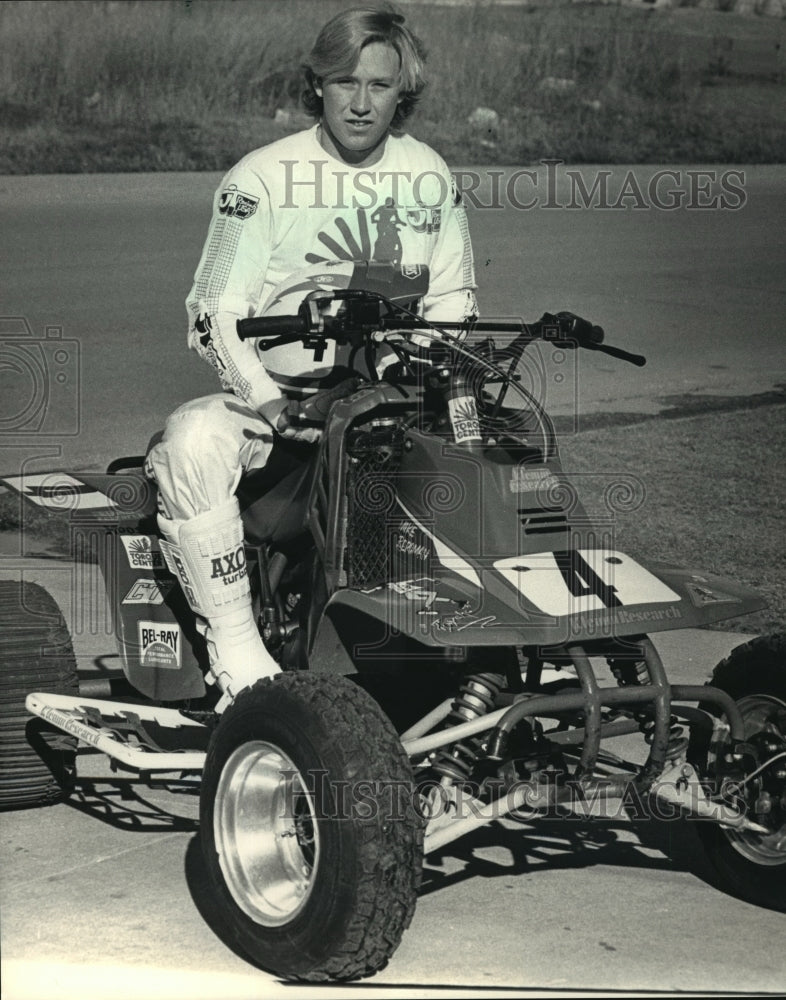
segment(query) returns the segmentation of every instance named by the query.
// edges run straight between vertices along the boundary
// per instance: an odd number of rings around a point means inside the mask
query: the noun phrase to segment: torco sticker
[[[140,661],[143,666],[155,668],[172,669],[181,668],[182,658],[181,642],[182,638],[180,627],[175,624],[147,621],[139,621],[138,630],[140,653]]]
[[[448,409],[455,440],[459,442],[477,440],[481,440],[481,431],[475,401],[472,396],[459,396],[448,400]]]
[[[112,499],[95,488],[65,473],[47,473],[6,478],[2,482],[39,506],[51,511],[68,512],[87,510],[113,509],[118,506]]]
[[[122,605],[140,604],[159,605],[163,604],[166,596],[173,586],[175,581],[158,581],[154,579],[141,578],[135,581],[131,588],[123,599]]]
[[[132,568],[149,570],[164,567],[164,559],[159,546],[157,538],[149,536],[120,536],[128,557],[129,564]]]
[[[231,185],[221,193],[218,210],[221,215],[237,218],[242,221],[252,216],[256,211],[259,200],[238,190],[235,185]]]

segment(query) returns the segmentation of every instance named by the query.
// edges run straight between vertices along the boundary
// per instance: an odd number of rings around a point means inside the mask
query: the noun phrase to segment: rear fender
[[[53,472],[3,478],[0,483],[20,497],[22,532],[35,513],[47,515],[58,530],[57,556],[77,564],[94,561],[101,569],[110,619],[126,677],[140,693],[156,700],[170,701],[203,696],[205,690],[202,670],[206,662],[205,644],[179,585],[167,568],[160,550],[157,527],[155,486],[140,473],[131,472],[121,475]],[[91,609],[79,609],[78,603],[100,599],[91,589],[79,585],[85,574],[75,574],[74,614],[81,620],[92,621]]]

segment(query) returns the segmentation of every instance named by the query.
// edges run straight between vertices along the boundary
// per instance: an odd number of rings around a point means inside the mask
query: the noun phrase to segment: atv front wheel
[[[67,626],[60,610],[53,598],[39,585],[0,580],[0,810],[47,805],[60,801],[73,790],[76,773],[76,739],[30,715],[25,708],[25,697],[31,692],[37,691],[75,695],[79,693],[75,659]]]
[[[767,833],[725,828],[699,822],[698,831],[712,863],[732,893],[750,902],[775,910],[786,911],[786,636],[780,634],[755,639],[738,646],[715,668],[710,684],[729,693],[737,702],[745,723],[745,738],[752,755],[743,777],[727,785],[728,792],[738,806],[742,806],[747,817],[767,829]],[[724,747],[710,749],[708,765],[710,776],[717,772],[717,762]]]
[[[416,809],[410,765],[392,725],[369,695],[342,677],[305,673],[283,674],[243,692],[221,718],[208,750],[201,790],[201,829],[208,875],[220,913],[231,937],[253,961],[282,977],[307,981],[346,980],[371,974],[385,965],[413,916],[422,862],[422,822]]]

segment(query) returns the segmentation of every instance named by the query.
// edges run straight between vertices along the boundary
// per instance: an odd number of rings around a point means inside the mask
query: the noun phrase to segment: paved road
[[[786,382],[786,345],[782,336],[786,263],[786,170],[778,167],[745,168],[744,205],[737,210],[657,209],[650,193],[667,205],[670,192],[702,188],[693,201],[703,205],[722,195],[721,178],[692,180],[686,169],[652,187],[653,168],[614,168],[605,182],[607,208],[545,207],[583,204],[579,186],[562,168],[554,168],[555,186],[550,187],[548,171],[541,166],[534,180],[507,172],[498,180],[484,169],[476,191],[471,170],[461,176],[469,206],[483,313],[538,318],[544,310],[572,309],[606,326],[608,341],[649,356],[647,368],[637,369],[600,355],[572,354],[560,365],[549,365],[542,385],[547,404],[556,413],[632,410],[657,413],[672,398],[693,394],[754,395]],[[31,386],[13,370],[0,370],[0,384],[8,410],[0,424],[0,472],[16,468],[22,455],[61,452],[61,466],[101,467],[113,456],[138,453],[176,404],[217,387],[210,370],[185,350],[184,301],[203,241],[218,175],[163,174],[34,178],[0,177],[0,204],[4,237],[0,246],[0,317],[25,317],[36,337],[43,337],[47,326],[62,328],[64,338],[78,342],[81,362],[80,388],[74,387],[74,347],[62,368],[68,379],[49,399],[50,417],[36,434],[11,436],[7,417],[32,406]],[[582,168],[582,181],[589,192],[598,177],[597,170]],[[540,206],[522,211],[514,206],[534,201]],[[37,468],[51,468],[55,461],[43,457]],[[634,188],[642,195],[620,196]]]
[[[435,985],[512,989],[779,990],[784,981],[783,942],[786,918],[739,903],[715,890],[691,826],[634,824],[620,816],[605,820],[486,830],[453,846],[430,867],[414,922],[393,962],[373,983],[393,988]],[[552,408],[566,412],[657,410],[690,394],[755,395],[786,382],[782,319],[786,229],[782,224],[786,176],[781,168],[748,169],[745,207],[737,211],[472,209],[472,224],[485,313],[538,315],[545,309],[571,308],[605,324],[610,340],[651,358],[643,372],[594,356],[583,360],[577,402],[572,377],[545,385]],[[205,231],[216,176],[131,175],[121,177],[1,178],[0,202],[4,223],[0,317],[25,317],[37,337],[52,325],[80,345],[81,383],[77,395],[52,401],[47,424],[34,435],[6,434],[0,447],[1,471],[11,472],[22,459],[40,455],[37,467],[102,465],[117,454],[137,453],[175,404],[214,387],[210,373],[185,353],[182,303]],[[103,760],[86,756],[79,795],[72,804],[0,818],[1,893],[4,997],[245,997],[303,995],[251,970],[213,930],[198,857],[195,796],[109,777]],[[699,681],[734,641],[725,633],[683,633],[659,640],[674,681]],[[96,633],[77,636],[80,665],[84,670],[111,669],[117,661],[99,620]],[[67,602],[68,567],[36,564],[27,568]],[[23,401],[25,386],[2,369],[4,400]],[[610,186],[625,183],[626,169],[616,167]],[[475,194],[488,205],[489,177]],[[4,574],[20,571],[13,559],[3,559]]]

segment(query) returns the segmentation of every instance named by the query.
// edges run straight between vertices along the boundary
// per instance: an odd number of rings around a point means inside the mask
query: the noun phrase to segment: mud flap
[[[207,660],[204,641],[179,586],[164,562],[157,533],[155,486],[139,472],[116,475],[52,472],[2,478],[0,484],[20,496],[22,528],[26,509],[67,525],[68,537],[62,549],[63,561],[98,563],[104,580],[105,595],[79,587],[80,574],[76,574],[74,602],[106,599],[125,676],[140,693],[156,700],[171,701],[202,697],[205,692],[203,674]]]

